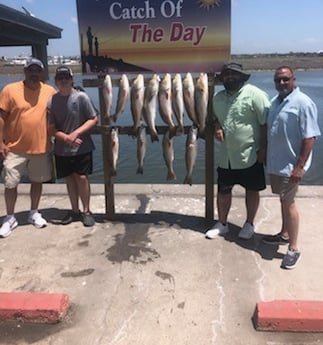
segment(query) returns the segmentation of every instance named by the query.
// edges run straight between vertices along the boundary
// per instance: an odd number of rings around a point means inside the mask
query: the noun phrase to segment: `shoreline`
[[[296,70],[314,70],[323,69],[323,56],[317,55],[300,54],[296,55],[292,54],[282,55],[275,54],[265,55],[232,55],[230,60],[239,63],[243,65],[244,70],[249,71],[274,71],[278,66],[287,65]],[[12,66],[8,66],[5,61],[0,61],[0,75],[9,75],[22,74],[23,70],[23,66],[18,65]],[[82,63],[69,65],[75,74],[82,73],[81,64]],[[49,65],[48,68],[50,74],[54,73],[58,65]]]
[[[23,74],[23,70],[24,66],[20,65],[6,65],[5,66],[6,62],[0,61],[0,75],[12,75]],[[81,64],[73,64],[71,65],[67,65],[72,68],[73,72],[73,73],[78,74],[82,72],[81,69]],[[48,66],[49,74],[54,74],[56,69],[59,65],[50,65]]]
[[[274,71],[277,67],[282,66],[288,66],[295,70],[316,70],[323,69],[323,56],[317,55],[301,55],[269,55],[271,56],[263,55],[232,55],[232,61],[238,62],[243,65],[244,69],[250,71]]]

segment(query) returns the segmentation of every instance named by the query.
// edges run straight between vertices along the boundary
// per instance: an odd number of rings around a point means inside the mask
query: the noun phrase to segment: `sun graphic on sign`
[[[210,10],[210,8],[215,6],[219,6],[221,2],[221,0],[198,0],[198,5],[199,3],[200,7],[205,9]]]

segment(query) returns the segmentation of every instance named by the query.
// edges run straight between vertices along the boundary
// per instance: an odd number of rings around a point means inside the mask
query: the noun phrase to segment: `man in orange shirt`
[[[10,235],[13,229],[19,226],[14,214],[17,197],[17,187],[24,171],[27,170],[29,179],[31,183],[30,197],[31,199],[31,208],[28,221],[37,228],[41,228],[46,226],[47,222],[38,211],[38,207],[42,191],[42,183],[51,180],[52,176],[52,161],[49,152],[50,145],[47,133],[47,103],[50,97],[57,92],[55,89],[41,81],[41,75],[44,68],[43,64],[39,59],[31,58],[26,64],[24,69],[25,79],[17,82],[11,83],[4,87],[0,95],[0,157],[4,158],[2,174],[5,188],[5,199],[7,215],[4,217],[2,225],[0,229],[0,237],[6,237]]]

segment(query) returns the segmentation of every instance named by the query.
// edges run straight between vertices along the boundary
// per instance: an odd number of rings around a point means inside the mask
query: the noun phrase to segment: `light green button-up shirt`
[[[256,163],[257,159],[257,152],[260,147],[260,127],[266,124],[267,117],[270,104],[267,94],[255,86],[246,84],[237,92],[232,95],[223,90],[215,94],[213,98],[213,112],[214,118],[218,120],[224,131],[224,142],[221,143],[220,148],[219,166],[222,168],[243,169],[250,167]]]

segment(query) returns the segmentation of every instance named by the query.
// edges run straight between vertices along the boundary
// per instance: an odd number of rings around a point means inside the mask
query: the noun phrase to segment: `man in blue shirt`
[[[308,96],[301,92],[295,84],[295,77],[291,68],[287,66],[283,66],[276,69],[274,77],[275,87],[279,94],[272,99],[267,122],[268,134],[267,163],[267,170],[270,176],[270,180],[272,192],[279,195],[281,204],[282,216],[282,227],[280,232],[275,235],[268,235],[264,236],[263,241],[269,244],[289,244],[288,250],[282,261],[281,268],[290,269],[295,267],[301,255],[297,242],[299,229],[299,214],[295,202],[295,197],[300,183],[305,173],[310,166],[312,158],[312,150],[315,142],[315,138],[321,134],[317,122],[317,109],[315,104]]]

